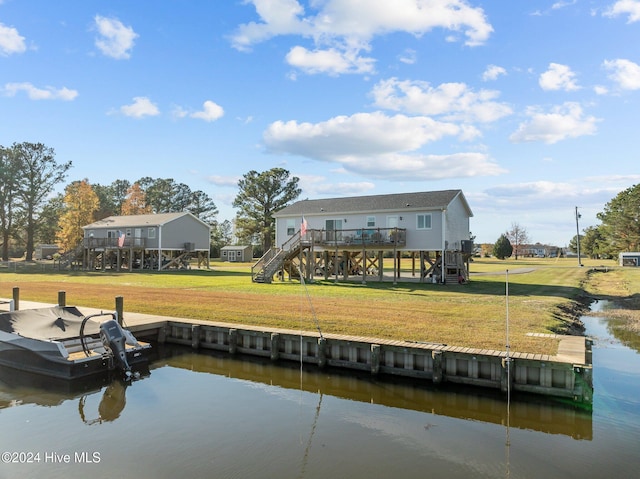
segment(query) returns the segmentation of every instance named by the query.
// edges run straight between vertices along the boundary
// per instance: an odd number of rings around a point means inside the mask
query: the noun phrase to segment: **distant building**
[[[36,260],[51,259],[54,255],[60,251],[59,246],[54,244],[40,244],[36,246],[34,253],[34,257]]]
[[[253,260],[253,250],[252,246],[248,245],[229,245],[231,246],[226,246],[221,249],[221,261],[238,262],[247,262]]]
[[[210,226],[189,212],[115,216],[108,217],[83,227],[84,232],[83,245],[83,264],[85,269],[110,268],[119,270],[123,268],[130,270],[140,268],[161,270],[174,267],[183,268],[188,266],[188,260],[196,255],[200,265],[203,261],[208,267],[210,246]]]
[[[619,254],[619,266],[627,266],[636,267],[640,266],[640,252],[624,252]]]

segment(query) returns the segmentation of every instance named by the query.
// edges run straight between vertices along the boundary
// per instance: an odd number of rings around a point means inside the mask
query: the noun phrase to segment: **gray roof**
[[[152,226],[161,226],[183,216],[188,215],[200,222],[206,224],[189,212],[175,212],[173,213],[145,214],[141,215],[134,215],[112,216],[99,220],[83,227],[83,229],[111,228],[124,228]]]
[[[403,193],[365,196],[309,200],[301,200],[280,210],[273,215],[275,217],[296,216],[309,215],[307,216],[343,213],[367,213],[384,211],[415,210],[436,210],[445,209],[459,195],[470,216],[474,216],[461,190],[457,190],[449,190],[426,192]]]

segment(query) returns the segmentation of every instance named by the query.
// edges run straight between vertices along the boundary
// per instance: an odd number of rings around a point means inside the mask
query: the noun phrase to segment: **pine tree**
[[[494,245],[493,252],[494,256],[499,259],[505,259],[510,257],[513,252],[513,248],[509,240],[505,234],[502,234],[499,238]]]

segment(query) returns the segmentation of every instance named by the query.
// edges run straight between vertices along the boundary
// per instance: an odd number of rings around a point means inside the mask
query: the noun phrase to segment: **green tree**
[[[578,239],[580,242],[581,256],[586,254],[583,243],[584,239],[584,235],[580,234],[582,235],[574,235],[571,239],[568,246],[570,251],[574,253],[577,253],[578,249]]]
[[[581,252],[593,259],[604,258],[610,256],[610,248],[603,234],[601,226],[591,226],[583,230],[585,234],[581,239]]]
[[[80,181],[76,181],[67,186],[65,190],[64,201],[64,210],[59,220],[59,228],[57,237],[60,248],[64,251],[68,251],[74,248],[82,241],[83,235],[82,227],[93,222],[95,213],[100,207],[100,202],[98,197],[94,190],[89,183],[87,179]]]
[[[58,235],[58,224],[61,216],[64,211],[64,194],[57,194],[57,195],[49,199],[43,207],[38,219],[37,242],[47,244],[56,244]]]
[[[24,143],[15,143],[12,147],[20,166],[20,173],[18,191],[24,212],[26,236],[26,261],[32,261],[34,249],[34,240],[36,233],[38,217],[44,204],[56,185],[64,180],[67,172],[71,166],[72,162],[58,163],[55,159],[54,150],[40,143],[22,142]]]
[[[188,185],[181,183],[177,183],[171,178],[158,178],[144,177],[137,181],[145,193],[147,206],[150,206],[153,213],[162,213],[187,211],[192,199],[192,193]]]
[[[298,186],[299,178],[290,176],[289,171],[281,168],[274,168],[260,173],[253,170],[244,175],[242,179],[238,181],[239,192],[234,201],[233,206],[240,209],[236,221],[236,226],[239,231],[238,235],[243,238],[259,237],[264,251],[268,251],[272,246],[274,239],[274,228],[275,222],[272,214],[286,206],[300,195],[301,190]]]
[[[198,190],[191,193],[190,203],[187,210],[204,222],[211,225],[215,223],[218,212],[218,208],[210,197],[202,191]]]
[[[20,165],[16,158],[13,149],[0,146],[0,228],[1,256],[3,261],[9,261],[9,246],[15,232],[16,222],[15,222],[18,205],[17,189],[18,189],[20,173]]]
[[[122,215],[122,206],[126,199],[127,193],[132,184],[127,180],[116,180],[110,184],[106,186],[98,184],[92,186],[100,201],[100,207],[95,216],[96,221],[113,215]]]
[[[640,248],[640,184],[631,187],[621,192],[614,198],[605,205],[604,211],[597,214],[598,219],[602,222],[601,228],[604,239],[609,246],[611,254],[616,255],[621,252],[628,251],[638,251]]]
[[[513,248],[509,240],[505,234],[502,234],[495,243],[493,249],[493,255],[497,258],[502,260],[510,257],[513,252]]]
[[[232,225],[229,220],[225,220],[220,223],[216,222],[212,225],[211,232],[211,252],[212,257],[219,257],[221,250],[224,246],[230,245],[232,240]]]

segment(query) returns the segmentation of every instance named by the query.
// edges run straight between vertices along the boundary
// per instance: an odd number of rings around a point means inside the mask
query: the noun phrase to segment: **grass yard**
[[[251,283],[250,264],[212,263],[212,270],[119,273],[103,272],[59,272],[41,267],[0,270],[0,297],[11,298],[13,286],[19,286],[21,300],[54,303],[60,290],[66,291],[68,304],[114,310],[115,296],[124,296],[125,311],[304,330],[315,330],[314,312],[322,332],[433,342],[486,349],[504,350],[506,325],[505,269],[509,270],[509,324],[511,351],[554,354],[557,348],[557,340],[527,337],[528,332],[560,332],[574,329],[576,316],[584,311],[577,307],[585,296],[585,285],[595,276],[590,270],[603,264],[610,268],[616,265],[612,262],[582,260],[585,268],[578,268],[576,259],[525,259],[502,261],[482,258],[471,263],[471,282],[465,285],[445,285],[421,283],[409,280],[401,282],[335,283],[332,279],[312,282],[304,288],[297,282]],[[602,273],[602,284],[609,285],[611,278],[624,283],[627,271],[617,268],[611,273]],[[403,277],[411,278],[411,259],[403,260]],[[609,297],[626,291],[612,286]],[[591,294],[598,292],[603,287],[595,285]]]

